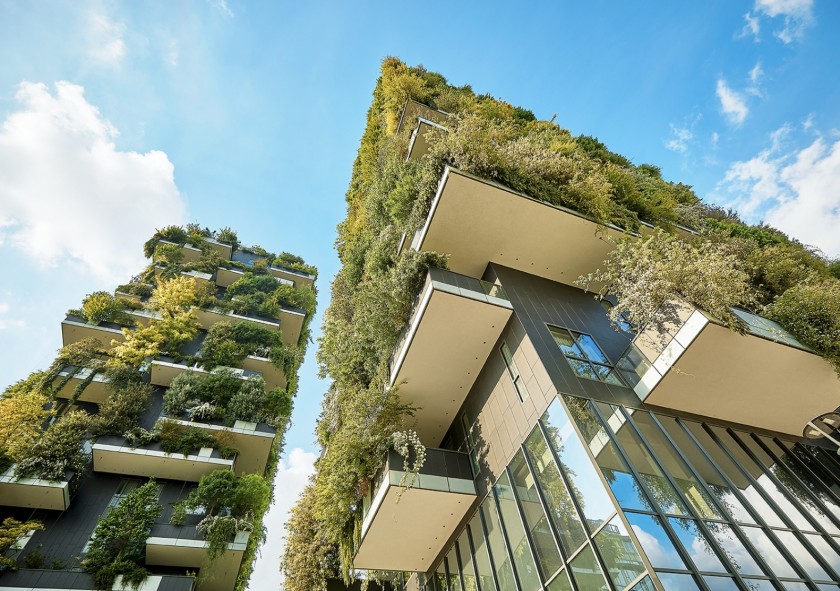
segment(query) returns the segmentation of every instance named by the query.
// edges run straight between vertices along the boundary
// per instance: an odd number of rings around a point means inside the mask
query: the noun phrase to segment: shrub
[[[95,429],[98,434],[119,435],[136,425],[142,413],[149,407],[151,394],[154,389],[149,385],[138,381],[118,388],[100,405],[100,411],[95,420]]]
[[[16,477],[33,477],[56,481],[62,480],[66,471],[82,472],[87,464],[87,459],[83,452],[82,444],[87,439],[92,417],[82,410],[71,410],[50,426],[32,447],[27,457],[18,462],[15,471]]]
[[[5,570],[17,570],[17,564],[13,558],[6,556],[7,551],[20,539],[24,537],[31,530],[43,530],[44,526],[42,522],[33,520],[22,522],[10,517],[6,517],[0,525],[0,574]]]
[[[228,227],[224,227],[216,233],[216,239],[220,242],[226,243],[232,246],[232,250],[236,251],[240,244],[238,238],[237,233]]]
[[[0,399],[0,459],[5,457],[14,462],[18,462],[28,457],[32,452],[33,446],[41,436],[42,426],[52,412],[45,408],[49,400],[38,386],[42,374],[33,374],[30,379],[24,380],[8,388]]]
[[[211,369],[217,366],[231,366],[236,365],[249,355],[257,353],[268,353],[268,357],[276,349],[283,349],[282,337],[279,333],[244,322],[231,323],[227,322],[221,322],[213,325],[208,332],[201,349],[201,361],[206,369]]]
[[[179,424],[169,420],[162,420],[160,423],[160,440],[161,448],[164,452],[171,453],[180,453],[186,456],[198,450],[203,447],[215,448],[215,440],[213,436],[200,429]]]

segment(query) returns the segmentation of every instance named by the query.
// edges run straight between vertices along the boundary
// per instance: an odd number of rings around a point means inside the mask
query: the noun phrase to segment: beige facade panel
[[[79,401],[100,404],[106,401],[112,392],[112,389],[109,381],[103,374],[97,374],[82,392],[78,399]],[[89,375],[90,371],[87,369],[82,369],[74,377],[70,378],[67,382],[55,395],[57,398],[68,399],[72,398],[74,392],[77,386],[85,380]],[[65,379],[70,370],[64,370],[59,373],[55,383],[58,383]]]
[[[105,349],[109,349],[113,347],[112,340],[121,343],[125,341],[125,337],[120,329],[88,324],[84,322],[68,319],[61,321],[62,339],[63,346],[75,343],[87,338],[95,338],[99,340]]]
[[[26,478],[16,479],[14,475],[14,466],[10,466],[4,473],[0,474],[0,506],[5,506],[63,511],[69,508],[70,502],[69,483],[65,481],[51,481],[35,478]]]
[[[211,458],[212,449],[204,448],[194,455],[172,454],[160,451],[96,443],[93,447],[93,465],[95,471],[109,473],[197,482],[204,476],[220,469],[232,470],[235,461],[233,458]]]
[[[176,538],[150,537],[146,543],[146,565],[176,567],[197,570],[207,565],[208,543],[203,540],[196,540]],[[211,576],[197,578],[196,591],[232,591],[235,585],[242,559],[249,536],[248,532],[240,532],[233,543],[229,544],[227,550],[213,561]]]

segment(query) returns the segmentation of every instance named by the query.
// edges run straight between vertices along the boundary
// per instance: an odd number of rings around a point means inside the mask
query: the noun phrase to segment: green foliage
[[[164,240],[181,245],[185,244],[188,239],[188,235],[186,231],[179,226],[172,225],[156,231],[154,235],[144,244],[144,255],[148,258],[152,258],[160,240]]]
[[[316,303],[314,290],[308,286],[293,287],[278,281],[271,275],[257,274],[250,271],[245,273],[243,277],[229,286],[225,293],[225,298],[230,301],[232,309],[240,314],[256,314],[264,317],[275,318],[279,317],[282,306],[303,309],[310,317],[314,312]]]
[[[57,356],[43,377],[41,387],[47,392],[55,393],[60,391],[70,379],[74,377],[83,369],[91,370],[87,380],[78,385],[71,399],[76,400],[95,375],[104,370],[106,361],[106,352],[99,340],[94,338],[87,338],[61,348]],[[70,367],[74,368],[57,385],[55,381],[60,372]]]
[[[95,419],[94,430],[99,435],[120,435],[134,427],[138,422],[141,415],[149,407],[153,387],[138,380],[116,388],[114,392],[101,404],[99,413]]]
[[[840,279],[840,259],[831,262],[828,266],[828,270],[830,275],[837,279]]]
[[[833,279],[827,279],[798,285],[790,288],[769,307],[769,316],[779,322],[801,342],[819,352],[832,362],[840,373],[840,281]]]
[[[124,581],[131,584],[136,589],[148,573],[140,565],[144,561],[146,541],[156,519],[160,516],[162,509],[158,502],[158,485],[152,480],[131,492],[99,522],[93,534],[91,545],[85,558],[82,563],[85,572],[91,574],[98,589],[111,589],[114,581],[118,575],[123,575]]]
[[[238,364],[249,355],[256,355],[264,357],[270,357],[275,349],[284,349],[281,334],[246,322],[218,322],[211,327],[202,343],[201,354],[201,362],[206,369],[211,369],[217,366],[233,366]]]
[[[71,410],[62,416],[51,425],[31,448],[27,457],[18,462],[15,469],[15,477],[33,477],[56,481],[62,480],[67,471],[81,472],[85,469],[88,459],[83,452],[83,443],[87,439],[91,425],[91,416],[82,410]]]
[[[153,256],[155,262],[159,264],[171,265],[175,265],[179,264],[183,261],[184,255],[181,247],[173,244],[165,244],[159,243],[155,248]]]
[[[42,522],[33,520],[22,522],[10,517],[6,517],[0,525],[0,573],[6,570],[17,570],[17,565],[15,559],[6,555],[8,550],[20,539],[26,535],[31,530],[43,530],[44,526]]]
[[[34,444],[41,437],[42,426],[52,412],[46,408],[49,398],[41,391],[42,374],[37,372],[7,388],[0,400],[0,465],[7,467],[9,463],[22,461],[30,455]]]
[[[272,410],[268,405],[269,397],[265,392],[265,381],[260,377],[253,377],[249,379],[242,379],[230,368],[218,367],[208,374],[202,374],[195,372],[185,372],[175,377],[170,386],[164,394],[163,407],[165,413],[170,416],[179,418],[185,413],[191,414],[193,410],[201,405],[213,405],[213,418],[228,418],[231,422],[235,420],[259,421],[264,419],[267,411]],[[198,420],[205,420],[211,417],[194,417]]]
[[[218,231],[216,235],[216,239],[220,242],[228,244],[232,246],[232,250],[236,251],[240,243],[238,238],[237,233],[228,227],[224,227]]]
[[[199,428],[182,425],[173,421],[167,420],[162,420],[159,425],[160,429],[160,443],[162,451],[169,453],[180,453],[186,456],[197,451],[203,447],[216,447],[216,441],[212,435]]]
[[[314,486],[310,484],[304,490],[290,513],[287,523],[287,541],[281,561],[281,570],[284,576],[284,588],[288,591],[326,591],[326,579],[338,577],[339,561],[334,544],[330,544],[322,523],[316,516],[314,507],[316,494]]]

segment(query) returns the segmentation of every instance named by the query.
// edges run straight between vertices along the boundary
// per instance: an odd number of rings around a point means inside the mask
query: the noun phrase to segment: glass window
[[[699,591],[700,588],[692,576],[688,574],[670,573],[657,572],[657,575],[666,591]]]
[[[761,576],[770,573],[765,573],[759,566],[740,540],[735,534],[731,526],[716,522],[707,522],[706,525],[733,566],[743,575],[750,575]]]
[[[568,577],[568,572],[565,570],[557,574],[557,576],[547,585],[547,591],[573,591],[571,584]]]
[[[623,589],[645,571],[645,567],[624,525],[617,515],[613,520],[602,528],[595,537],[595,544],[602,558],[611,579],[618,589]]]
[[[600,567],[590,546],[587,545],[571,560],[569,566],[578,588],[582,591],[605,591],[609,589],[603,575]]]
[[[488,552],[487,546],[485,542],[484,533],[480,515],[477,511],[469,523],[468,530],[473,545],[476,573],[480,582],[480,586],[483,591],[493,591],[495,587],[493,581],[493,574]],[[465,545],[461,545],[462,559],[467,550]]]
[[[493,497],[491,493],[482,504],[481,509],[487,532],[487,539],[490,551],[495,568],[499,591],[517,591],[512,569],[505,546],[504,539]]]
[[[769,580],[751,579],[744,579],[748,589],[751,591],[777,591],[777,589],[773,583]]]
[[[498,500],[501,518],[507,538],[522,591],[533,591],[541,588],[540,580],[524,527],[520,518],[519,512],[508,475],[504,473],[493,487]]]
[[[561,476],[539,428],[535,428],[524,444],[535,468],[537,480],[546,502],[550,518],[560,538],[561,543],[566,551],[567,555],[572,553],[586,540],[586,535],[578,517],[568,490]]]
[[[816,551],[829,565],[835,572],[840,573],[840,554],[830,546],[826,538],[815,534],[803,534],[809,543],[813,546]],[[840,540],[834,539],[835,543],[840,543]]]
[[[810,550],[808,550],[792,532],[786,531],[777,531],[774,532],[784,546],[799,564],[807,573],[812,578],[818,580],[830,581],[831,579],[815,559]]]
[[[465,528],[458,538],[456,542],[458,549],[458,554],[460,558],[460,563],[462,567],[462,574],[464,585],[464,591],[477,591],[475,568],[469,543],[467,529]]]
[[[444,562],[442,559],[438,566],[435,570],[432,577],[432,582],[433,588],[437,591],[448,591],[446,572]]]
[[[615,507],[572,424],[560,400],[555,399],[541,420],[549,439],[549,443],[559,460],[566,477],[573,485],[572,490],[584,515],[586,524],[592,532],[611,518],[615,511]]]
[[[684,562],[680,557],[669,538],[659,519],[655,516],[631,513],[627,513],[626,516],[648,559],[654,568],[661,568],[683,570],[687,570]]]
[[[723,573],[728,572],[716,554],[711,544],[698,526],[697,522],[691,519],[669,518],[668,520],[681,543],[684,550],[689,556],[699,571],[704,572]]]
[[[711,591],[731,591],[737,589],[738,587],[732,578],[716,576],[704,576],[703,579]]]
[[[556,343],[563,353],[576,375],[589,379],[619,385],[624,385],[612,365],[598,345],[590,335],[548,325],[549,330]]]
[[[528,399],[529,395],[523,379],[516,365],[511,352],[506,342],[503,342],[500,349],[510,377],[521,401]]]
[[[779,550],[763,529],[743,526],[742,530],[749,540],[754,550],[761,556],[764,561],[773,571],[778,577],[799,578],[799,575]]]
[[[562,560],[536,488],[536,483],[527,465],[521,449],[514,458],[509,467],[511,477],[524,519],[532,540],[543,580],[550,578],[562,565]],[[533,433],[541,435],[536,429]],[[570,505],[569,509],[574,510]]]
[[[462,591],[460,576],[460,571],[457,559],[455,545],[453,545],[446,557],[446,562],[448,575],[449,589],[451,591]]]
[[[656,589],[650,577],[651,576],[646,576],[627,591],[656,591]]]

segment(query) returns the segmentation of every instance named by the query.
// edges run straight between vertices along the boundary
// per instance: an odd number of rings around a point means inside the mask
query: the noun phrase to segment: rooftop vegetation
[[[69,472],[84,473],[91,465],[85,442],[106,435],[125,437],[130,446],[158,442],[163,452],[189,454],[210,446],[227,458],[235,454],[230,433],[222,429],[213,433],[169,419],[212,421],[231,427],[237,420],[272,424],[277,432],[265,474],[234,478],[229,471],[218,471],[207,481],[219,483],[231,477],[223,504],[208,501],[212,487],[206,486],[184,502],[202,498],[201,506],[211,507],[202,527],[214,555],[224,551],[232,530],[252,528],[236,587],[243,590],[251,571],[251,563],[264,534],[261,522],[270,497],[270,485],[282,447],[297,387],[297,372],[309,340],[308,324],[315,311],[316,291],[308,286],[291,287],[269,275],[269,264],[278,265],[314,276],[317,270],[289,252],[275,255],[253,246],[252,265],[222,259],[209,245],[207,239],[229,244],[235,252],[240,246],[237,235],[227,227],[215,232],[191,224],[185,228],[171,226],[158,231],[144,246],[145,255],[154,259],[147,269],[116,290],[117,297],[105,292],[92,292],[72,314],[93,325],[108,321],[123,326],[124,342],[106,343],[92,337],[61,348],[51,366],[7,388],[0,398],[0,466],[4,471],[14,464],[16,476],[63,480]],[[110,588],[117,574],[136,587],[145,577],[145,540],[158,513],[148,508],[157,505],[157,486],[152,481],[131,493],[120,505],[101,520],[83,566],[101,588]],[[277,317],[282,307],[301,309],[307,314],[298,344],[285,345],[280,333],[241,322],[220,322],[204,334],[194,311],[198,308],[220,308],[244,314]],[[163,356],[202,367],[211,373],[187,372],[177,377],[163,395],[165,411],[171,418],[160,420],[151,431],[137,427],[155,392],[145,371],[150,361]],[[250,354],[267,358],[285,373],[287,387],[266,391],[264,379],[256,375],[243,380],[232,370]],[[243,277],[225,290],[202,284],[181,271],[216,272],[219,266],[241,269]],[[110,395],[97,409],[78,400],[98,375],[104,379]],[[21,528],[40,529],[40,523],[4,523],[0,530],[0,544],[11,543]],[[201,251],[198,262],[184,263],[180,245],[191,244]],[[149,322],[137,323],[129,311],[148,311]],[[72,381],[76,384],[66,402],[56,397]],[[14,565],[12,560],[0,565],[0,570]],[[195,344],[201,342],[200,352],[195,354]]]
[[[633,163],[590,136],[574,136],[553,122],[539,121],[531,112],[463,87],[453,87],[441,75],[389,58],[383,61],[346,197],[348,214],[338,228],[337,249],[342,266],[334,280],[318,355],[322,375],[334,380],[323,401],[316,433],[326,453],[318,462],[317,473],[293,511],[282,565],[288,591],[326,589],[326,579],[341,573],[347,580],[353,576],[352,557],[360,535],[361,499],[383,462],[393,434],[411,425],[411,409],[402,406],[395,392],[386,390],[388,361],[426,271],[431,266],[446,267],[445,256],[397,248],[401,236],[411,236],[423,225],[446,164],[494,181],[535,198],[575,210],[595,220],[625,229],[630,236],[596,278],[605,282],[620,298],[614,312],[631,311],[637,323],[649,322],[668,298],[687,297],[737,330],[727,307],[738,304],[778,319],[799,339],[830,357],[837,354],[837,313],[831,318],[819,311],[837,308],[838,265],[773,228],[743,224],[734,213],[703,203],[689,186],[664,180],[657,166]],[[430,152],[418,161],[404,160],[413,121],[398,129],[402,109],[409,98],[444,112],[446,130],[429,131]],[[637,238],[651,224],[663,230],[645,241]],[[641,277],[646,283],[647,303],[631,282]],[[708,290],[694,290],[697,275],[689,271],[696,265]],[[654,262],[659,274],[643,275],[640,265]],[[817,290],[832,301],[815,300]]]

